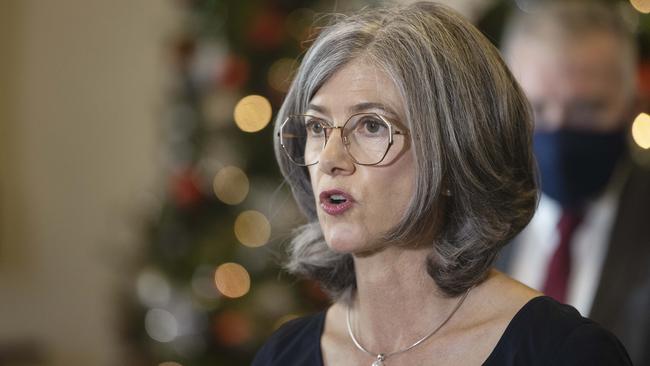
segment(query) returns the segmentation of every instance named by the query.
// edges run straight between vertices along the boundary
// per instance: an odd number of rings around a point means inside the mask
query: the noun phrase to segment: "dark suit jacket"
[[[623,186],[609,242],[607,255],[604,263],[601,277],[589,317],[596,321],[616,334],[626,347],[635,365],[640,366],[650,366],[650,169],[633,165]],[[497,268],[507,273],[512,256],[517,246],[516,238],[510,245],[506,246],[495,263]]]

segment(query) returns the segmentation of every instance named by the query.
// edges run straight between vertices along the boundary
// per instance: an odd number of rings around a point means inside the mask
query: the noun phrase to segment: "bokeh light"
[[[242,266],[236,263],[225,263],[220,265],[215,272],[215,283],[218,290],[225,296],[232,298],[236,298],[241,297],[247,294],[250,288],[250,277],[246,269]]]
[[[220,295],[215,286],[214,277],[214,268],[206,265],[202,265],[197,268],[192,275],[191,284],[192,289],[195,295],[199,297],[204,300],[214,300],[219,299]]]
[[[145,329],[148,335],[153,339],[160,342],[169,342],[175,339],[178,334],[178,324],[176,318],[168,311],[161,309],[151,309],[146,313],[145,320]]]
[[[235,221],[234,228],[235,235],[237,238],[243,245],[251,247],[258,247],[267,243],[270,237],[271,231],[270,223],[264,214],[253,210],[248,210],[239,214]]]
[[[270,102],[265,97],[258,95],[249,95],[240,100],[235,107],[234,114],[234,119],[236,124],[242,131],[249,132],[256,132],[261,130],[270,122],[272,114],[272,110]]]
[[[230,310],[232,311],[225,311],[216,316],[214,320],[213,329],[217,340],[223,345],[230,347],[234,347],[239,346],[249,341],[253,335],[253,325],[250,319],[244,314],[240,312]]]
[[[214,89],[201,99],[201,103],[200,106],[207,125],[212,128],[221,128],[230,126],[232,119],[232,111],[239,99],[239,95],[235,92],[228,89]]]
[[[630,0],[631,5],[638,11],[642,13],[646,14],[650,13],[650,0]]]
[[[644,149],[650,148],[650,115],[645,113],[640,113],[635,119],[632,126],[632,135],[634,140],[637,145]]]
[[[292,288],[284,284],[281,284],[276,281],[267,280],[262,282],[256,282],[255,291],[251,292],[252,298],[252,302],[257,310],[261,313],[266,314],[267,316],[276,318],[280,316],[284,315],[298,307],[295,297],[292,296]]]
[[[312,10],[308,8],[300,8],[291,12],[287,17],[285,23],[285,28],[288,34],[295,39],[299,41],[305,40],[309,34],[310,28],[313,24],[316,13]]]
[[[290,86],[293,75],[296,69],[296,63],[293,59],[287,58],[281,58],[273,63],[269,69],[268,78],[268,82],[271,87],[278,91],[283,92],[287,92]]]
[[[149,307],[166,306],[171,297],[171,288],[169,284],[162,274],[157,270],[150,268],[146,268],[141,271],[136,280],[136,293],[141,303]]]
[[[249,181],[245,173],[239,168],[232,166],[228,166],[219,170],[215,176],[213,182],[213,189],[218,199],[227,204],[234,205],[241,203],[246,197],[249,191]]]

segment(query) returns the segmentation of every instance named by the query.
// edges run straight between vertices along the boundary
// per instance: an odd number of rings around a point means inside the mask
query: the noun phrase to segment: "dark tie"
[[[559,234],[559,243],[549,263],[547,271],[547,275],[543,290],[544,293],[560,302],[564,303],[566,300],[568,281],[571,273],[571,248],[570,244],[575,230],[579,225],[584,217],[581,211],[565,209],[562,214],[557,226]]]

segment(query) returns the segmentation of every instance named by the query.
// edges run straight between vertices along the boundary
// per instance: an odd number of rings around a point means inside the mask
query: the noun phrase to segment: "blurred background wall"
[[[0,364],[19,364],[17,360],[42,359],[46,365],[118,365],[120,355],[115,303],[116,285],[122,281],[119,263],[132,253],[130,236],[133,228],[127,225],[137,209],[143,192],[155,184],[158,169],[155,161],[158,131],[156,122],[164,92],[163,84],[169,69],[163,52],[164,40],[176,23],[178,15],[171,1],[6,0],[0,2],[0,210],[0,355]]]

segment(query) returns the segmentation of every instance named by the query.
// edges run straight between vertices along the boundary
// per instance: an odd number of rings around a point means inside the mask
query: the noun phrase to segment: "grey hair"
[[[528,102],[494,46],[473,26],[449,8],[438,4],[422,2],[404,6],[366,10],[353,16],[337,16],[329,26],[324,27],[304,57],[275,121],[275,134],[288,115],[304,113],[311,98],[332,75],[353,59],[361,58],[386,72],[395,84],[402,97],[407,121],[410,128],[412,153],[416,161],[414,195],[400,223],[385,234],[385,241],[399,245],[431,244],[432,254],[423,260],[429,274],[446,296],[456,296],[484,279],[498,251],[529,222],[537,202],[537,185],[531,148],[532,120]],[[290,163],[276,139],[275,146],[276,158],[299,206],[309,223],[297,229],[289,249],[290,258],[286,268],[293,273],[315,279],[336,299],[348,300],[356,287],[352,255],[333,252],[325,242],[318,221],[315,201],[307,169]]]
[[[570,45],[581,41],[585,36],[602,32],[609,34],[617,38],[621,47],[621,57],[617,57],[620,63],[622,74],[627,88],[632,94],[636,86],[635,82],[636,74],[636,63],[638,55],[637,45],[633,28],[624,12],[629,9],[624,8],[621,4],[617,7],[602,1],[570,0],[538,2],[528,13],[522,12],[515,12],[505,26],[502,40],[502,49],[505,57],[510,64],[513,52],[519,42],[537,42],[543,40],[556,44],[564,42]]]

